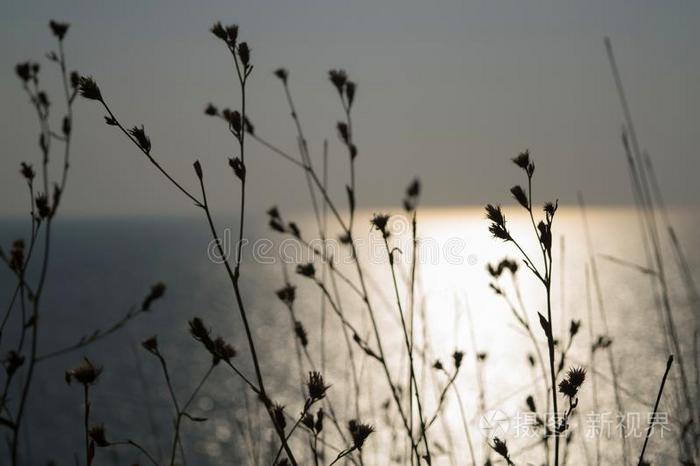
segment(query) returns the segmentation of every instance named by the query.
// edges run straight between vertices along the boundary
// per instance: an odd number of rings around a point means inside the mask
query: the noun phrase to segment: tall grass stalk
[[[610,39],[606,37],[605,44],[608,59],[625,120],[625,128],[629,135],[630,148],[636,164],[640,190],[640,198],[642,202],[647,220],[647,226],[651,242],[656,272],[661,292],[661,299],[667,322],[667,328],[674,352],[678,360],[678,367],[685,404],[690,410],[693,419],[691,431],[693,432],[693,449],[697,451],[698,425],[698,415],[690,388],[680,344],[677,328],[671,306],[663,255],[661,248],[656,217],[656,213],[649,180],[650,176],[646,170],[628,102]]]

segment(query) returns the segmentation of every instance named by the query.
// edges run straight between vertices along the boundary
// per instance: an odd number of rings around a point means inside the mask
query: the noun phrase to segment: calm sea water
[[[66,346],[97,329],[105,329],[143,299],[151,284],[161,280],[168,285],[166,297],[119,332],[84,349],[41,363],[34,383],[26,428],[26,464],[45,464],[48,459],[72,465],[74,455],[82,455],[82,390],[65,384],[63,372],[87,356],[105,369],[92,394],[92,420],[105,423],[111,440],[138,439],[157,456],[163,459],[170,448],[173,412],[157,360],[141,348],[139,342],[155,334],[169,365],[179,399],[185,401],[211,361],[204,349],[187,334],[187,320],[197,315],[240,350],[237,362],[246,374],[253,374],[237,308],[223,267],[209,253],[210,238],[203,219],[121,218],[117,219],[59,219],[55,225],[55,237],[42,315],[40,354]],[[533,347],[502,301],[489,288],[485,265],[504,256],[518,257],[515,250],[490,238],[481,209],[422,210],[419,220],[421,242],[416,313],[427,317],[427,327],[420,318],[415,329],[420,346],[424,331],[430,343],[429,362],[439,358],[448,368],[455,348],[467,353],[457,384],[479,463],[486,458],[485,440],[495,431],[507,440],[519,464],[541,461],[542,451],[527,428],[525,397],[534,395],[539,406],[544,404],[542,384],[526,359]],[[295,417],[300,410],[299,372],[289,314],[273,293],[284,284],[283,271],[287,269],[298,293],[297,314],[309,333],[309,352],[317,367],[321,367],[320,329],[325,319],[325,376],[332,385],[329,395],[341,425],[356,414],[348,398],[350,384],[347,352],[337,318],[327,308],[324,320],[319,290],[294,272],[294,263],[308,260],[308,252],[264,229],[265,219],[251,219],[241,283],[269,392]],[[667,357],[648,274],[609,260],[608,255],[646,266],[635,211],[624,208],[595,208],[588,212],[606,312],[630,423],[630,450],[636,456]],[[600,417],[593,416],[589,356],[589,328],[595,336],[604,332],[594,295],[591,321],[588,317],[586,274],[587,252],[579,210],[562,208],[555,226],[554,331],[565,333],[570,319],[582,319],[583,325],[570,353],[570,363],[589,367],[589,379],[582,391],[569,454],[569,464],[583,465],[595,455],[594,422],[602,422],[603,464],[619,463],[620,439],[613,423],[614,404],[608,365],[601,353],[596,363]],[[189,465],[269,464],[276,450],[258,403],[229,370],[219,367],[192,405],[192,414],[208,418],[205,423],[186,423],[184,449]],[[361,218],[357,231],[384,342],[396,379],[406,380],[402,341],[387,259],[379,239]],[[390,393],[377,362],[356,355],[362,378],[361,418],[375,425],[378,433],[368,442],[364,454],[367,464],[388,464],[390,456],[405,453],[403,443],[393,444],[382,405]],[[456,398],[451,391],[438,421],[429,429],[437,464],[471,464]],[[690,303],[670,249],[665,250],[674,314],[693,383],[692,336],[698,325],[697,303]],[[699,210],[686,208],[672,211],[671,218],[695,277],[700,271]],[[649,450],[659,463],[672,461],[678,424],[672,396],[665,396],[660,409],[669,413],[668,428],[653,435]],[[545,310],[542,290],[523,267],[519,274],[526,308],[539,339],[535,312]],[[392,221],[401,284],[405,283],[410,245],[405,220]],[[350,321],[369,335],[367,315],[360,300],[341,283],[342,305]],[[428,367],[419,378],[426,381],[425,412],[435,412],[437,391],[446,378]],[[129,449],[98,451],[98,464],[128,464],[145,460]],[[0,240],[4,248],[14,239],[27,234],[26,221],[1,220]],[[0,272],[0,299],[8,303],[15,284],[8,272]],[[16,338],[19,322],[12,318],[1,343],[4,352]],[[532,235],[524,218],[510,214],[515,235]],[[327,440],[334,448],[343,446],[330,422],[326,422]],[[308,237],[314,237],[311,219],[299,221]],[[346,263],[339,268],[356,282],[353,266]],[[341,262],[347,262],[347,253],[339,246],[334,252]],[[488,353],[484,364],[476,364],[475,352]],[[303,450],[304,433],[298,433],[298,447]],[[483,406],[480,402],[480,385],[484,388]]]

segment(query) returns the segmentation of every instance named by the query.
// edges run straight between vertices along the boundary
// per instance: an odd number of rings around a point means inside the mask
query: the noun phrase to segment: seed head
[[[141,127],[135,126],[127,132],[135,139],[138,145],[146,154],[150,154],[151,146],[151,142],[145,131],[143,124]]]
[[[344,122],[338,122],[337,124],[337,128],[339,136],[342,142],[347,145],[350,143],[349,137],[350,137],[348,125]]]
[[[89,77],[80,77],[79,84],[79,91],[82,96],[87,99],[92,100],[102,101],[103,100],[100,89],[97,84],[93,78],[88,76]]]
[[[221,22],[216,21],[210,29],[210,31],[215,36],[220,39],[224,41],[228,41],[228,38],[226,30],[224,28],[221,23]]]
[[[24,363],[25,360],[23,356],[14,350],[10,350],[3,359],[2,362],[8,377],[12,376]]]
[[[321,400],[325,397],[327,389],[331,387],[325,384],[324,380],[322,376],[319,372],[313,371],[309,373],[309,377],[307,383],[308,397],[313,401]]]
[[[58,38],[59,41],[62,41],[64,38],[70,25],[67,23],[62,23],[52,20],[49,22],[49,26],[54,36]]]
[[[301,264],[297,265],[296,270],[297,273],[308,278],[314,278],[315,276],[315,268],[313,264],[314,263],[308,263],[306,264]]]
[[[156,336],[152,336],[141,343],[142,347],[152,354],[158,354],[158,345],[157,338]]]
[[[43,219],[47,218],[51,216],[51,208],[49,204],[49,200],[47,194],[38,194],[35,200],[35,203],[39,217]]]
[[[310,430],[314,431],[314,426],[315,422],[313,414],[307,413],[303,416],[302,420],[302,424]]]
[[[461,351],[455,351],[452,356],[453,358],[454,365],[456,369],[460,367],[464,356],[464,353]]]
[[[286,427],[286,420],[284,412],[285,407],[276,403],[272,409],[273,414],[275,423],[279,429],[283,431]]]
[[[229,166],[233,169],[234,173],[241,181],[245,181],[246,175],[246,168],[242,160],[238,157],[233,158],[229,158]]]
[[[25,244],[22,239],[18,239],[12,243],[12,247],[10,251],[10,256],[9,265],[11,269],[16,272],[20,272],[24,266],[25,260]]]
[[[250,48],[246,42],[241,42],[238,46],[237,51],[242,64],[243,64],[244,68],[248,67],[250,63]]]
[[[522,207],[526,209],[530,209],[527,196],[525,192],[521,186],[517,185],[511,188],[511,192],[514,197]]]
[[[102,367],[96,366],[88,359],[84,358],[83,362],[74,368],[66,371],[65,376],[66,383],[70,384],[74,378],[79,383],[87,386],[95,384],[102,371]]]
[[[501,239],[505,241],[510,241],[511,237],[506,227],[506,220],[501,210],[501,206],[493,206],[492,204],[488,204],[485,208],[487,215],[487,219],[492,222],[488,229],[494,237]]]
[[[296,287],[288,283],[284,287],[276,291],[276,294],[279,299],[287,305],[290,306],[294,303],[296,295]]]
[[[308,338],[307,333],[305,329],[300,321],[295,321],[294,326],[294,330],[296,335],[299,340],[302,347],[306,348],[308,345]]]
[[[361,450],[366,440],[375,430],[373,426],[359,422],[358,420],[351,420],[348,424],[348,428],[352,438],[353,442],[353,447],[357,449],[357,450]]]
[[[111,444],[106,438],[105,428],[103,424],[99,424],[92,427],[89,431],[89,437],[94,441],[97,446],[102,447],[107,447]]]
[[[287,84],[288,78],[288,71],[284,68],[278,68],[274,73],[276,77],[277,77],[285,84]]]
[[[347,81],[347,73],[343,69],[329,70],[329,78],[332,83],[336,88],[341,96],[343,95],[344,88]]]
[[[405,197],[403,203],[404,209],[408,212],[412,212],[416,208],[418,203],[418,199],[420,195],[420,182],[418,178],[416,178],[407,186]]]
[[[534,168],[535,170],[534,163],[530,160],[529,151],[528,149],[521,153],[516,157],[512,159],[513,162],[527,173],[530,178],[534,173]]]
[[[494,437],[492,447],[494,451],[502,457],[509,463],[510,463],[509,453],[508,448],[506,442],[497,437]]]
[[[389,236],[389,232],[387,229],[388,222],[391,216],[387,214],[376,214],[376,212],[371,220],[371,224],[373,228],[381,232],[385,239]]]
[[[150,292],[144,300],[142,304],[142,311],[149,311],[151,306],[153,302],[163,297],[166,289],[166,285],[162,282],[158,282],[152,286]]]
[[[348,106],[351,107],[354,101],[355,94],[356,88],[356,84],[353,82],[348,80],[346,83],[345,90],[346,97],[348,102]]]
[[[211,103],[210,103],[205,107],[204,114],[210,116],[217,116],[219,113],[218,108]]]

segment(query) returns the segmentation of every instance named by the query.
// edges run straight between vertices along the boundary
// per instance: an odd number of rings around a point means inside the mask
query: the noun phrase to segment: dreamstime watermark
[[[228,228],[223,230],[223,237],[210,241],[207,247],[207,256],[213,263],[221,263],[236,256],[239,248],[246,258],[260,264],[274,264],[280,261],[287,264],[297,264],[332,258],[336,265],[353,264],[352,249],[338,238],[328,238],[324,240],[317,238],[308,240],[291,237],[275,240],[268,237],[259,238],[252,241],[246,238],[241,241],[234,239],[235,232]],[[444,264],[457,266],[466,265],[474,266],[479,264],[478,254],[469,251],[467,241],[464,237],[454,236],[439,240],[430,236],[420,236],[419,241],[417,264],[432,265]],[[411,264],[413,247],[410,231],[411,225],[404,216],[394,216],[389,224],[391,239],[390,245],[392,249],[395,263]],[[380,234],[371,233],[363,237],[354,239],[354,243],[359,255],[367,257],[371,264],[387,264],[389,259],[384,242]]]
[[[565,435],[569,432],[580,427],[583,431],[583,435],[587,438],[612,438],[616,437],[635,438],[643,438],[650,428],[649,436],[657,435],[662,438],[670,431],[670,419],[667,412],[635,412],[619,413],[611,412],[589,412],[581,414],[581,424],[569,422],[568,429],[560,435]],[[501,410],[492,410],[485,413],[479,420],[479,430],[487,439],[500,438],[541,438],[546,424],[548,432],[555,432],[555,425],[561,421],[563,414],[547,413],[543,416],[533,412],[520,412],[510,415]]]

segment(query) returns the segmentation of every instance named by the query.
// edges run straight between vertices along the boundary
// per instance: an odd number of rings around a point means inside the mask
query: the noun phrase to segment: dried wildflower
[[[254,135],[255,133],[255,129],[252,123],[248,117],[244,116],[243,120],[244,126],[244,130],[249,134]]]
[[[535,168],[534,163],[530,159],[529,152],[527,149],[516,157],[511,160],[522,169],[525,170],[529,177],[532,177]]]
[[[216,364],[221,360],[227,361],[228,362],[238,354],[235,348],[224,340],[222,337],[218,337],[214,340],[213,349],[211,352],[214,359],[213,363]]]
[[[105,124],[107,124],[109,126],[118,126],[118,123],[116,119],[109,116],[104,116]]]
[[[226,33],[228,41],[228,42],[232,47],[237,41],[238,35],[238,31],[239,29],[237,25],[233,24],[226,27]]]
[[[581,367],[577,368],[570,368],[567,374],[567,377],[570,383],[577,388],[581,386],[585,380],[586,372],[584,368]]]
[[[307,384],[308,395],[311,400],[316,401],[325,398],[326,392],[330,386],[325,384],[324,380],[322,376],[319,372],[313,371],[309,372],[309,376],[306,386]]]
[[[492,222],[488,229],[494,237],[507,241],[511,240],[511,236],[506,227],[506,220],[501,210],[500,206],[494,206],[489,203],[486,207],[487,218]]]
[[[313,415],[309,413],[306,413],[302,418],[301,423],[310,430],[314,430],[315,421]]]
[[[204,114],[210,116],[217,116],[219,113],[218,108],[211,103],[210,103],[205,107]]]
[[[296,270],[297,273],[308,278],[314,278],[315,276],[315,268],[313,264],[314,263],[308,263],[306,264],[301,264],[297,265]]]
[[[54,36],[58,38],[59,41],[62,41],[64,38],[70,25],[67,23],[62,23],[52,20],[49,22],[49,26]]]
[[[207,348],[213,347],[213,343],[210,336],[210,330],[207,329],[202,319],[197,317],[196,317],[188,322],[189,326],[190,333],[196,341],[203,343]]]
[[[214,25],[210,28],[210,32],[215,36],[220,39],[224,41],[228,42],[228,37],[227,32],[222,25],[221,22],[217,22],[213,24]]]
[[[574,398],[577,393],[577,389],[571,385],[567,378],[563,380],[558,383],[558,391],[562,394],[570,398]]]
[[[229,109],[225,109],[222,111],[222,115],[227,122],[228,122],[230,127],[237,136],[239,136],[241,131],[242,125],[242,121],[240,113],[236,110],[232,111]]]
[[[492,447],[495,452],[503,458],[505,459],[508,464],[511,464],[511,460],[510,460],[508,448],[506,442],[497,437],[494,437]]]
[[[435,359],[437,360],[433,363],[432,367],[437,370],[443,370],[444,368],[443,364],[439,359]]]
[[[80,74],[76,71],[72,71],[70,74],[69,79],[71,87],[71,88],[76,89],[79,87],[80,83]]]
[[[158,345],[157,338],[156,336],[152,336],[141,343],[142,347],[152,354],[158,354]]]
[[[585,369],[581,368],[573,368],[568,371],[566,378],[560,382],[558,386],[559,392],[566,396],[570,398],[574,398],[577,394],[580,387],[584,383],[586,373]]]
[[[390,234],[387,228],[388,222],[391,216],[387,214],[376,214],[376,212],[370,222],[373,228],[381,232],[384,238],[388,238]]]
[[[341,96],[343,95],[343,91],[347,80],[347,73],[341,69],[336,70],[329,70],[329,78],[332,83],[336,88]]]
[[[71,121],[68,117],[64,117],[62,121],[62,125],[61,127],[62,133],[66,136],[70,134],[72,129],[71,125]]]
[[[345,92],[348,104],[348,107],[351,107],[354,101],[355,93],[356,89],[356,85],[354,82],[347,80],[345,88]]]
[[[107,447],[111,444],[106,438],[105,428],[103,424],[99,424],[92,427],[89,431],[89,436],[94,442],[97,446],[102,447]]]
[[[35,76],[32,72],[32,68],[30,62],[24,62],[22,63],[18,63],[15,68],[15,71],[17,75],[23,82],[27,82]]]
[[[93,385],[97,380],[103,370],[102,367],[96,366],[88,359],[84,358],[83,362],[74,368],[66,371],[65,376],[66,383],[70,384],[74,378],[79,383],[85,386]]]
[[[50,106],[50,102],[48,96],[44,91],[40,91],[37,95],[37,98],[39,105],[46,109]]]
[[[274,421],[279,430],[283,431],[286,427],[286,420],[284,412],[285,407],[279,404],[275,404],[272,409],[273,417],[274,417]]]
[[[144,311],[149,311],[152,303],[157,300],[163,297],[166,289],[166,285],[162,282],[158,282],[152,286],[150,292],[144,300],[141,309]]]
[[[324,412],[322,408],[319,408],[318,412],[317,410],[316,421],[314,427],[316,431],[316,433],[320,433],[321,432],[323,428]]]
[[[197,176],[201,181],[203,177],[203,173],[202,169],[201,164],[198,159],[193,163],[193,167]]]
[[[238,157],[233,158],[229,158],[229,166],[233,169],[234,173],[241,181],[245,181],[246,175],[246,168],[242,160]]]
[[[278,68],[274,73],[276,77],[280,79],[284,84],[287,84],[288,76],[288,71],[284,68]]]
[[[535,403],[534,399],[532,395],[528,395],[526,399],[526,404],[530,412],[537,412]]]
[[[279,210],[277,206],[273,206],[266,211],[267,215],[273,218],[281,218],[281,216]]]
[[[551,251],[552,241],[551,225],[540,221],[537,226],[539,233],[539,238],[541,243],[544,247],[546,251]]]
[[[297,238],[301,238],[301,234],[300,230],[298,226],[295,222],[288,222],[288,227],[292,235]]]
[[[145,131],[143,124],[141,127],[135,126],[127,132],[135,139],[139,147],[147,154],[149,154],[151,149],[151,142]]]
[[[569,331],[570,338],[573,338],[578,332],[581,326],[581,321],[579,320],[571,320],[570,324]]]
[[[558,208],[558,200],[553,203],[552,202],[548,202],[545,204],[543,209],[549,219],[553,218],[555,213]]]
[[[353,447],[357,449],[357,450],[361,450],[366,440],[374,431],[374,427],[368,424],[362,423],[356,420],[351,420],[348,424],[348,429],[351,435],[353,442]]]
[[[527,196],[524,190],[521,186],[517,185],[511,188],[511,192],[514,197],[522,207],[526,209],[530,208]]]
[[[18,272],[23,268],[25,259],[25,244],[22,239],[18,239],[12,243],[12,247],[10,251],[10,255],[9,266],[13,271]]]
[[[294,303],[296,295],[296,287],[288,283],[284,287],[276,291],[277,297],[287,305],[290,306]]]
[[[406,190],[405,199],[404,197],[403,203],[404,209],[408,212],[412,212],[417,206],[418,200],[420,193],[420,182],[418,178],[415,178],[409,185]]]
[[[241,42],[238,46],[237,51],[242,64],[244,65],[244,69],[248,67],[250,63],[250,48],[246,42]]]
[[[296,335],[300,342],[300,343],[303,347],[307,347],[308,345],[308,338],[307,333],[303,325],[300,321],[295,321],[294,326],[294,330]]]
[[[592,351],[594,352],[598,350],[599,349],[605,349],[609,347],[612,343],[612,339],[605,335],[600,335],[592,345]]]
[[[39,217],[43,219],[50,217],[51,213],[51,209],[49,203],[48,196],[45,194],[38,194],[35,200],[35,203]]]
[[[15,351],[11,349],[5,356],[2,361],[2,363],[5,369],[7,376],[10,377],[24,364],[25,359],[22,355]]]
[[[349,130],[348,125],[344,122],[338,122],[337,124],[337,128],[339,136],[341,140],[344,144],[348,145],[350,141],[349,140],[350,135],[349,134]]]
[[[103,100],[100,89],[97,84],[93,78],[88,76],[89,77],[80,77],[79,84],[79,89],[81,96],[87,99],[94,100],[102,101]]]
[[[461,365],[464,355],[465,354],[461,351],[455,351],[452,356],[455,368],[458,369]]]

